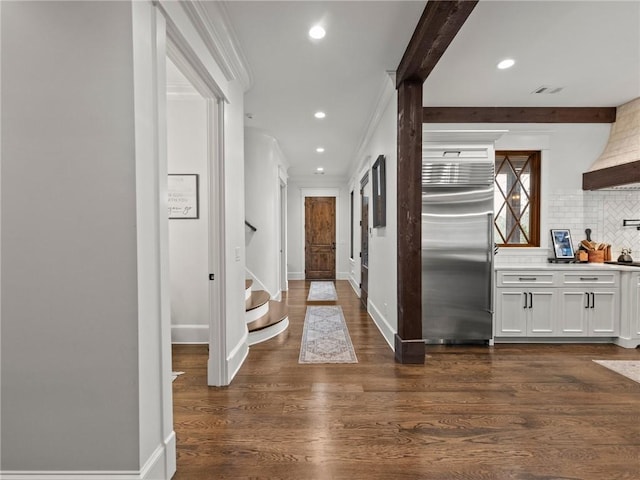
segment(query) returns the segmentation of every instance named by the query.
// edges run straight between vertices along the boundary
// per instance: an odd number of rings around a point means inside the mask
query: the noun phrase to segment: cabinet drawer
[[[498,272],[497,286],[552,286],[555,282],[555,273],[547,271],[510,272],[503,272]]]
[[[565,286],[571,286],[575,287],[580,286],[609,286],[613,287],[618,286],[619,280],[619,272],[586,271],[580,272],[562,272],[562,284]]]

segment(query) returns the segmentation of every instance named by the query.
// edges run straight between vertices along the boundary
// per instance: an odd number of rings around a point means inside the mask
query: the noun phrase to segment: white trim
[[[182,325],[171,325],[171,344],[205,344],[209,343],[209,334],[210,326],[208,325],[194,324],[186,324]]]
[[[148,480],[169,479],[175,471],[175,464],[176,440],[175,433],[172,431],[163,444],[158,446],[139,471],[134,470],[94,471],[0,471],[0,477],[4,480]]]
[[[339,210],[340,188],[335,187],[315,188],[309,188],[301,187],[301,222],[300,224],[302,229],[301,238],[301,264],[305,269],[302,273],[302,279],[306,279],[305,238],[305,201],[307,197],[335,197],[335,218],[336,228],[335,237],[336,243],[335,266],[335,271],[337,276],[339,260],[341,251],[340,243],[338,240],[340,237],[340,219]]]
[[[207,2],[207,8],[199,0],[193,0],[189,2],[181,2],[182,7],[200,35],[209,52],[221,69],[225,76],[229,80],[237,79],[245,91],[249,90],[253,83],[252,75],[249,69],[249,65],[230,21],[226,8],[222,2]],[[208,12],[213,11],[213,16]]]
[[[160,8],[166,20],[166,32],[171,41],[167,46],[167,51],[174,64],[184,73],[192,73],[188,78],[203,96],[207,97],[209,92],[213,92],[217,98],[228,99],[228,81],[222,70],[211,55],[203,40],[179,2],[168,0],[156,0],[156,3]]]
[[[304,280],[305,278],[304,272],[289,272],[288,275],[288,280]]]
[[[243,336],[236,346],[232,349],[229,355],[226,359],[228,377],[224,385],[228,385],[236,375],[247,357],[249,352],[248,337],[248,332],[245,328],[245,332]]]
[[[361,293],[360,288],[356,280],[353,276],[350,276],[349,279],[348,279],[351,286],[355,293],[359,298],[361,297]]]
[[[208,385],[227,385],[229,380],[229,364],[227,359],[226,330],[226,261],[224,252],[226,251],[226,212],[224,174],[224,116],[225,104],[222,99],[218,99],[215,104],[213,99],[208,99],[208,133],[209,204],[209,272],[217,275],[217,280],[210,282],[209,354],[207,378]]]
[[[250,269],[245,266],[245,270],[248,275],[250,276],[254,283],[258,288],[256,289],[266,291],[269,295],[271,299],[275,299],[275,296],[265,285]]]
[[[640,346],[640,338],[638,338],[616,337],[613,342],[617,345],[624,348],[630,349],[634,349]]]
[[[247,310],[245,314],[245,322],[248,324],[257,320],[268,313],[269,309],[269,301],[260,306],[250,310]]]
[[[350,276],[351,275],[347,272],[338,272],[336,275],[336,280],[349,280]]]
[[[394,350],[395,340],[395,331],[378,309],[369,299],[368,301],[368,307],[367,309],[369,314],[378,328],[378,329],[392,350]]]
[[[365,149],[369,144],[381,120],[390,100],[392,99],[395,93],[395,71],[387,71],[378,93],[377,101],[372,113],[368,118],[370,119],[360,139],[354,158],[356,161],[351,164],[352,166],[349,170],[348,179],[357,171],[360,170],[362,165],[366,158],[359,162],[357,161],[365,154]]]
[[[278,323],[273,325],[254,332],[250,332],[248,338],[248,344],[251,346],[263,342],[272,338],[278,335],[283,332],[287,329],[289,325],[288,317]]]

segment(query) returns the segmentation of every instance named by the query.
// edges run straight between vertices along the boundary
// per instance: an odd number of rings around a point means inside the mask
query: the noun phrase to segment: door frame
[[[207,364],[207,384],[211,386],[227,385],[230,381],[227,362],[226,325],[224,319],[226,310],[225,253],[225,191],[223,163],[224,159],[224,129],[225,97],[223,92],[209,75],[192,62],[184,52],[191,52],[191,46],[187,43],[171,28],[167,28],[166,47],[166,54],[205,100],[207,104],[207,175],[209,198],[203,200],[209,206],[208,251],[208,262],[209,274],[214,274],[214,280],[202,280],[208,282],[209,300],[209,356]]]
[[[288,271],[287,264],[288,252],[287,233],[288,229],[287,214],[287,204],[288,200],[287,189],[287,178],[286,173],[281,166],[278,170],[279,179],[278,200],[279,201],[278,210],[279,217],[278,220],[279,228],[278,249],[279,253],[278,272],[278,288],[280,293],[288,290]]]
[[[342,279],[341,273],[338,268],[340,255],[342,254],[342,245],[338,240],[340,237],[340,221],[339,210],[340,188],[301,188],[301,244],[301,265],[303,269],[303,277],[306,270],[305,245],[305,202],[307,197],[335,197],[335,210],[336,232],[335,234],[336,246],[335,265],[336,279]]]

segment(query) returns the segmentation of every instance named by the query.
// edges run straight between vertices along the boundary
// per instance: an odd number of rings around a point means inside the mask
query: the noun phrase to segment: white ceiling
[[[316,166],[323,166],[328,176],[346,176],[355,156],[385,82],[387,71],[396,69],[423,10],[426,1],[327,1],[323,2],[303,1],[227,1],[225,5],[233,29],[247,60],[253,83],[245,98],[246,125],[264,130],[277,139],[290,166],[289,175],[295,177],[313,175]],[[640,95],[640,0],[622,1],[567,1],[481,0],[447,51],[425,83],[425,106],[617,106]],[[307,30],[318,21],[325,26],[328,35],[321,41],[310,41]],[[517,63],[511,70],[499,71],[494,66],[504,57],[513,57]],[[540,86],[563,87],[560,93],[533,95],[532,91]],[[328,116],[323,120],[314,119],[313,112],[324,110]],[[314,151],[319,145],[327,149],[322,155]]]

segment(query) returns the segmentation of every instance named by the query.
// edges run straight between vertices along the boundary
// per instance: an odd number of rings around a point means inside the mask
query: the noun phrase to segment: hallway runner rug
[[[330,281],[312,281],[309,290],[307,301],[337,301],[337,293],[335,287],[334,282]]]
[[[640,361],[611,360],[593,360],[597,363],[604,367],[609,369],[630,379],[636,382],[640,383]]]
[[[305,364],[316,363],[358,363],[354,348],[350,338],[345,320],[340,306],[308,306],[306,312],[299,359],[299,363]]]

